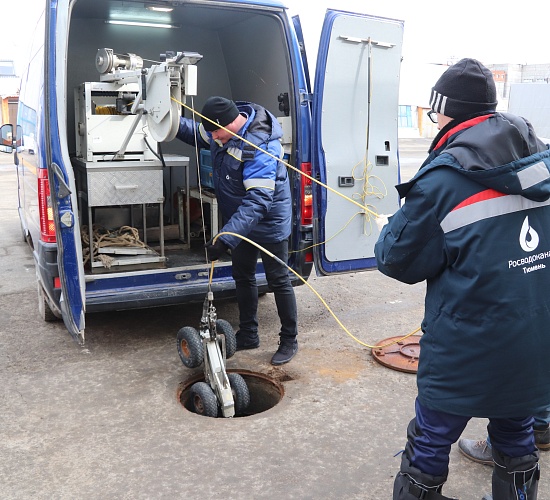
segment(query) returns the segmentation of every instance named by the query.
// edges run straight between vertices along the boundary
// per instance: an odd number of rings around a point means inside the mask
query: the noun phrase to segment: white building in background
[[[538,135],[550,142],[550,84],[546,83],[518,83],[510,85],[510,90],[508,104],[508,111],[523,117],[530,121]]]
[[[432,87],[449,65],[421,63],[403,60],[401,67],[400,84],[398,126],[398,134],[400,138],[434,137],[438,133],[437,126],[426,116],[429,109],[429,101]]]
[[[20,83],[20,79],[16,74],[14,64],[12,60],[0,60],[0,125],[7,123],[11,123],[15,124],[17,111],[18,96]]]
[[[516,90],[516,94],[522,93],[522,111],[518,112],[516,107],[510,111],[525,117],[531,121],[539,134],[544,137],[550,137],[545,131],[550,128],[550,64],[532,64],[528,65],[514,64],[490,64],[484,63],[492,72],[496,83],[498,102],[497,111],[508,112],[510,95],[517,84],[528,85],[537,83],[537,87],[532,87],[533,97],[529,88],[522,90]],[[434,137],[438,131],[436,125],[431,122],[427,116],[429,109],[429,98],[432,87],[449,65],[418,63],[403,61],[401,70],[399,106],[399,128],[398,133],[400,138],[421,137]],[[537,95],[549,96],[541,100],[538,105],[534,104],[534,96],[535,90]]]

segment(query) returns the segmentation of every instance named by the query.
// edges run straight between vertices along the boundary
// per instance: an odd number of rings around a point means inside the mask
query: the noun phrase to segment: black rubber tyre
[[[235,416],[242,416],[248,407],[250,403],[250,395],[248,387],[244,379],[240,374],[236,373],[228,373],[227,375],[229,380],[233,396],[235,408]]]
[[[195,368],[199,366],[203,363],[203,356],[204,358],[202,342],[199,333],[195,328],[187,326],[180,329],[177,335],[177,345],[178,353],[183,364],[189,368]]]
[[[197,382],[191,386],[191,399],[193,410],[198,415],[210,417],[218,417],[218,404],[216,396],[210,386],[205,382]]]
[[[218,319],[216,322],[216,327],[217,333],[225,335],[226,353],[226,358],[228,359],[232,357],[235,353],[237,348],[237,344],[236,335],[230,323],[226,320]]]

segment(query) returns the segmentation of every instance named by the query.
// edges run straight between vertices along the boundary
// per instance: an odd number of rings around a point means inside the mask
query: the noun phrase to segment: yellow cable
[[[371,345],[363,342],[356,337],[345,327],[326,302],[314,288],[301,276],[293,269],[269,251],[244,236],[231,232],[220,232],[212,239],[213,244],[220,235],[229,235],[237,237],[249,243],[284,265],[304,283],[317,296],[339,325],[349,336],[362,346],[372,349],[381,349],[396,344],[413,335],[419,331],[420,327],[399,339],[382,345]],[[192,108],[172,97],[173,100],[201,118],[213,124],[229,133],[251,146],[285,165],[303,176],[320,185],[326,189],[340,196],[361,208],[365,214],[371,214],[375,217],[379,217],[379,214],[374,211],[337,191],[305,173],[281,159],[264,150],[256,145],[206,117]],[[214,261],[212,261],[209,280],[209,286],[211,286],[214,268]],[[330,238],[333,238],[344,229],[342,229]],[[350,220],[344,228],[349,224]]]
[[[361,208],[365,213],[372,214],[375,218],[380,215],[367,207],[350,198],[303,172],[282,159],[266,151],[244,138],[222,126],[183,103],[172,97],[172,100],[194,113],[202,119],[214,124],[218,128],[220,128],[231,134],[259,151],[267,155],[291,169],[328,190],[338,195]]]
[[[361,341],[357,338],[345,327],[326,302],[314,288],[300,275],[293,269],[272,253],[260,245],[245,237],[236,233],[230,232],[220,232],[212,239],[214,244],[220,235],[228,235],[240,238],[250,244],[254,246],[274,259],[284,265],[304,283],[315,294],[330,313],[342,329],[353,339],[362,346],[373,349],[381,349],[396,344],[413,335],[419,331],[420,327],[408,334],[394,341],[381,345],[370,345]],[[214,262],[212,260],[209,285],[210,286],[213,278]]]
[[[320,242],[316,244],[311,245],[300,250],[292,251],[288,252],[291,254],[294,253],[298,253],[306,251],[318,246],[328,243],[330,241],[343,231],[346,229],[346,228],[357,215],[363,214],[363,212],[356,212],[346,223],[342,228],[338,230],[335,234],[328,239],[323,242]]]
[[[368,205],[361,204],[337,191],[305,173],[290,164],[266,151],[235,133],[222,126],[198,112],[193,108],[183,103],[172,97],[174,101],[192,112],[194,117],[196,115],[207,121],[228,132],[239,139],[278,161],[305,177],[356,205],[361,208],[364,212],[358,212],[352,216],[350,220],[338,231],[328,239],[323,242],[318,243],[298,251],[293,251],[289,253],[299,253],[324,244],[333,239],[344,230],[355,216],[361,214],[366,215],[369,223],[372,226],[370,215],[377,217],[380,215],[375,211],[370,209]],[[381,198],[387,195],[387,191],[384,184],[385,194],[375,190],[373,186],[370,193],[367,185],[363,188],[363,194],[360,199],[364,202],[365,197],[371,195]],[[371,177],[381,180],[376,176],[368,176],[368,171],[370,163],[366,163],[364,177],[355,180],[361,180],[365,179],[367,184],[370,184],[368,178]],[[354,166],[352,170],[352,175],[355,179],[354,172],[355,169],[360,163],[366,161],[363,159]],[[365,231],[365,234],[370,234]]]
[[[366,201],[367,197],[375,197],[380,200],[387,196],[387,189],[383,181],[378,176],[368,173],[373,169],[373,165],[368,161],[367,157],[365,157],[352,168],[352,178],[357,181],[364,181],[363,187],[361,193],[354,193],[352,196],[360,199],[363,204],[368,207],[372,206],[374,210],[373,204],[367,204]],[[363,234],[369,237],[372,233],[372,219],[370,214],[365,214]],[[363,172],[362,177],[357,177],[355,172],[359,165],[363,164]],[[382,184],[382,188],[379,188],[372,182],[377,180]],[[371,227],[367,231],[367,223]]]

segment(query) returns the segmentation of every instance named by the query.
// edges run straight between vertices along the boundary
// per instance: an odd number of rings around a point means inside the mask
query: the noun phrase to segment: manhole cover
[[[284,389],[283,385],[269,376],[259,373],[243,370],[227,370],[227,374],[236,373],[240,375],[246,383],[250,397],[250,402],[245,410],[239,414],[234,417],[246,417],[264,412],[276,406],[282,399],[284,395]],[[181,383],[178,389],[178,398],[181,404],[189,411],[194,412],[194,404],[191,395],[191,387],[197,382],[205,381],[204,374]]]
[[[401,341],[397,341],[403,337],[398,336],[385,339],[378,342],[375,346],[382,346],[394,342],[394,344],[379,349],[373,348],[371,352],[375,360],[386,367],[400,371],[410,373],[416,373],[418,369],[418,361],[420,353],[420,345],[419,343],[421,336],[411,336]]]

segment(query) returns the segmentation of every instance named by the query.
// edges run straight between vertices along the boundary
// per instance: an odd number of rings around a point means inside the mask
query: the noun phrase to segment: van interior
[[[203,56],[196,64],[198,88],[196,96],[183,98],[184,104],[200,112],[205,101],[210,95],[220,95],[231,99],[255,102],[266,107],[279,119],[285,132],[284,150],[291,154],[296,119],[286,102],[293,102],[293,71],[289,54],[288,37],[280,9],[212,2],[183,3],[163,2],[156,6],[172,8],[169,13],[153,10],[154,4],[128,0],[77,0],[71,12],[66,65],[67,141],[77,185],[84,255],[88,260],[85,266],[85,273],[109,273],[205,264],[204,243],[215,235],[222,225],[212,187],[208,151],[199,151],[177,139],[158,144],[149,137],[149,148],[137,155],[129,148],[127,158],[115,160],[111,145],[105,152],[97,144],[112,142],[114,129],[121,117],[107,113],[92,131],[85,114],[103,114],[115,97],[107,92],[92,92],[85,98],[83,90],[86,83],[100,81],[96,61],[98,50],[108,48],[120,55],[135,54],[143,59],[143,68],[158,63],[168,51],[191,51]],[[104,192],[112,182],[119,182],[134,194],[127,203],[114,203]],[[109,23],[110,21],[167,24],[168,28]],[[99,253],[90,243],[90,237],[108,242]],[[141,243],[123,248],[124,240],[136,234]],[[192,118],[192,111],[179,105],[178,112]],[[160,170],[160,185],[147,176]],[[151,190],[157,190],[162,202],[151,201]],[[93,146],[94,154],[91,162],[84,149]],[[138,124],[136,131],[143,131],[143,126]]]

